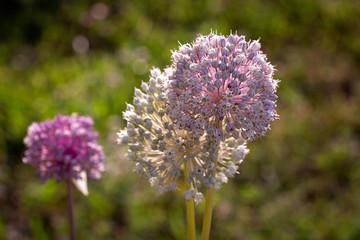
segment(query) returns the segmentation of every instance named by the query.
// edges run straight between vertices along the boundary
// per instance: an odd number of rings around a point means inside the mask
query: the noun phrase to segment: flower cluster
[[[159,194],[169,191],[173,191],[178,188],[178,179],[184,179],[189,186],[183,193],[186,200],[193,198],[198,203],[202,201],[203,196],[200,190],[202,186],[209,188],[213,187],[218,188],[237,172],[238,166],[248,152],[245,141],[241,138],[235,139],[230,136],[226,141],[221,142],[206,136],[193,137],[191,133],[181,128],[171,120],[166,110],[169,100],[165,92],[165,86],[167,86],[169,81],[169,76],[173,75],[173,69],[169,68],[162,72],[155,67],[151,72],[150,80],[141,84],[142,91],[136,88],[133,105],[128,104],[123,116],[127,123],[127,127],[118,133],[118,143],[128,145],[129,149],[127,156],[135,162],[134,171],[149,180],[151,186],[155,187]]]
[[[198,138],[206,133],[215,139],[225,140],[227,133],[237,140],[240,134],[246,140],[252,140],[259,136],[264,136],[270,128],[270,122],[279,117],[275,110],[277,96],[275,92],[279,81],[273,79],[274,67],[267,60],[267,56],[261,52],[259,40],[245,42],[245,37],[232,34],[227,37],[211,33],[207,36],[198,36],[194,43],[180,46],[179,50],[173,52],[172,59],[174,71],[169,77],[170,81],[167,87],[167,91],[169,102],[167,110],[169,116],[179,128],[191,132],[193,138]]]
[[[41,177],[44,182],[49,179],[54,175],[58,181],[62,179],[66,179],[70,178],[74,180],[80,179],[84,171],[92,178],[100,178],[104,167],[103,163],[104,155],[102,147],[97,144],[97,140],[98,134],[93,131],[93,122],[91,118],[86,116],[64,116],[60,115],[51,120],[39,123],[34,123],[29,126],[27,135],[24,140],[24,142],[28,148],[25,153],[23,162],[35,166]]]

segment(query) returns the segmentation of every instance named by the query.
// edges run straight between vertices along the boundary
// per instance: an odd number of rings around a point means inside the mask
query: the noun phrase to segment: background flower
[[[24,163],[35,166],[41,178],[44,182],[54,176],[59,181],[64,178],[81,179],[83,170],[92,178],[100,178],[104,167],[103,163],[104,155],[102,147],[97,144],[97,140],[98,134],[93,131],[93,121],[90,117],[73,115],[74,116],[65,116],[59,115],[52,120],[48,120],[40,123],[34,123],[29,126],[27,135],[24,140],[24,142],[28,148],[25,153]]]

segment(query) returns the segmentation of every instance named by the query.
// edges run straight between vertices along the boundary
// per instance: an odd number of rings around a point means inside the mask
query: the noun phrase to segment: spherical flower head
[[[97,144],[97,140],[98,134],[93,131],[93,120],[87,116],[76,116],[78,115],[67,116],[59,115],[52,120],[48,120],[40,123],[34,123],[29,126],[24,142],[27,148],[23,162],[35,166],[43,182],[55,176],[58,181],[70,178],[73,180],[81,179],[85,171],[90,178],[100,178],[104,167],[103,163],[104,155],[102,147]]]
[[[226,37],[212,33],[207,36],[198,35],[194,43],[180,46],[178,50],[173,52],[172,59],[174,71],[169,77],[170,81],[167,87],[167,94],[169,98],[169,104],[167,108],[170,117],[180,128],[193,132],[197,138],[206,132],[214,138],[224,140],[227,132],[237,140],[240,135],[245,139],[253,140],[259,136],[264,136],[270,128],[270,122],[279,117],[275,110],[277,97],[276,92],[278,80],[273,80],[274,66],[269,63],[266,56],[261,50],[261,46],[258,40],[252,41],[246,41],[244,36],[239,36],[232,34]]]
[[[141,175],[148,180],[151,186],[156,188],[157,192],[161,194],[169,191],[173,191],[179,188],[179,181],[184,180],[189,187],[182,193],[187,200],[193,198],[197,204],[202,201],[203,197],[201,190],[203,186],[209,188],[219,188],[221,184],[227,182],[228,177],[233,177],[237,171],[238,165],[248,152],[244,139],[239,139],[229,138],[228,142],[219,142],[205,136],[201,136],[197,139],[192,133],[180,128],[170,118],[165,110],[169,100],[165,92],[165,86],[168,84],[169,78],[173,73],[173,69],[169,68],[162,72],[155,67],[151,72],[150,80],[141,84],[142,90],[136,88],[133,104],[128,104],[123,116],[127,123],[127,127],[119,131],[117,141],[119,144],[128,145],[129,149],[127,155],[135,164],[133,171]]]

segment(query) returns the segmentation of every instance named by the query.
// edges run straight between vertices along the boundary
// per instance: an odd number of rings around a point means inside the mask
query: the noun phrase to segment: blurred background
[[[280,79],[278,109],[281,119],[272,123],[272,130],[268,136],[248,144],[251,151],[241,166],[239,174],[216,193],[211,236],[215,239],[249,239],[254,240],[277,239],[318,239],[355,240],[360,238],[360,1],[316,0],[237,1],[233,0],[175,0],[169,1],[151,0],[94,1],[80,0],[14,0],[0,2],[0,239],[18,240],[37,239],[68,239],[65,183],[52,180],[42,185],[33,167],[21,163],[25,148],[23,141],[28,126],[34,121],[43,121],[59,114],[77,113],[92,116],[95,121],[95,128],[100,134],[100,142],[105,148],[107,170],[101,180],[88,182],[90,194],[87,198],[75,191],[76,231],[78,239],[186,239],[186,233],[184,200],[179,192],[169,193],[158,197],[146,181],[132,172],[132,163],[123,157],[126,150],[115,144],[116,132],[125,125],[121,115],[126,102],[131,102],[134,87],[139,87],[142,79],[147,81],[151,66],[163,68],[170,63],[170,50],[177,48],[178,44],[194,41],[197,33],[209,34],[211,29],[227,35],[231,30],[246,35],[247,39],[261,39],[262,47],[272,64],[277,65],[276,78]],[[203,208],[203,203],[196,208],[196,225],[200,236]]]

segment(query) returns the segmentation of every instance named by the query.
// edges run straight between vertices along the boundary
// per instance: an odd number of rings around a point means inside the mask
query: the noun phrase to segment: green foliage
[[[115,144],[115,132],[125,124],[120,118],[126,102],[131,102],[134,88],[140,86],[141,80],[147,80],[151,65],[163,68],[170,63],[170,51],[182,43],[193,41],[197,33],[208,34],[212,29],[227,35],[231,29],[252,39],[261,38],[262,46],[270,61],[277,66],[276,77],[280,79],[278,109],[281,119],[272,125],[273,129],[267,137],[248,144],[251,151],[240,168],[241,173],[215,194],[215,205],[211,236],[215,239],[326,239],[354,240],[360,238],[360,162],[360,81],[360,40],[360,1],[285,0],[269,1],[223,1],[219,0],[183,1],[117,1],[103,0],[109,11],[103,19],[96,19],[94,1],[82,0],[78,1],[14,0],[0,3],[0,140],[0,239],[67,239],[68,230],[65,187],[63,182],[50,181],[42,186],[34,169],[21,163],[25,148],[22,142],[29,124],[51,118],[58,114],[76,113],[93,116],[101,144],[105,146],[107,171],[102,180],[89,182],[90,195],[86,198],[75,190],[76,231],[79,239],[185,239],[185,205],[179,192],[158,197],[145,180],[133,174],[131,163],[124,158],[125,150]],[[89,42],[89,49],[83,53],[74,52],[73,41],[78,36],[84,36]],[[199,235],[204,205],[197,206],[196,223]]]

